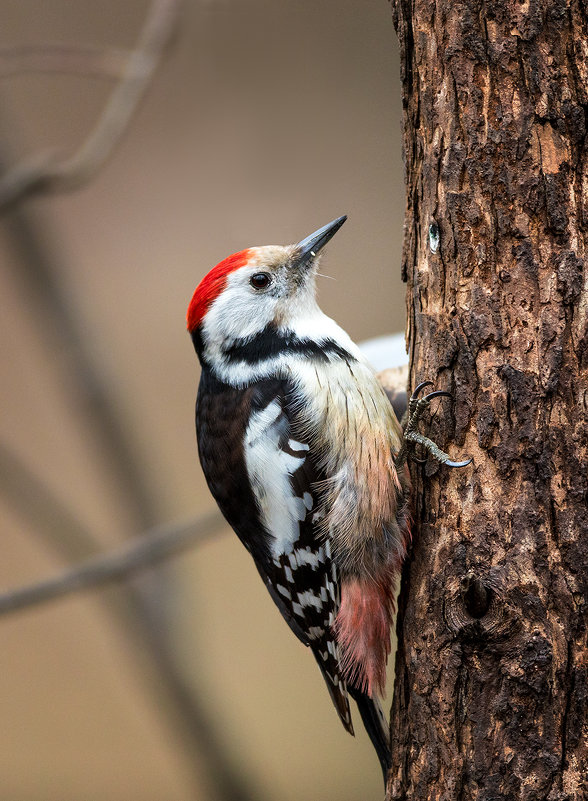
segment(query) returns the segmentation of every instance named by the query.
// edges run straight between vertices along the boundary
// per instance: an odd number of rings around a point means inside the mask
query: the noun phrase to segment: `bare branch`
[[[117,577],[134,579],[121,584],[120,593],[104,595],[106,606],[121,629],[142,676],[157,699],[156,708],[164,715],[170,735],[175,737],[195,777],[196,787],[200,787],[202,763],[206,765],[210,776],[213,795],[219,801],[252,801],[257,795],[234,764],[217,732],[217,725],[200,696],[197,685],[187,679],[178,663],[168,626],[162,625],[159,597],[138,575],[141,569],[169,556],[207,536],[202,529],[193,528],[191,534],[187,524],[175,530],[152,529],[151,539],[132,545],[117,554],[92,557],[79,566],[41,585],[55,585],[39,591],[48,593],[47,598],[40,597],[35,586],[20,589],[0,597],[8,606],[6,613],[83,589],[90,584],[73,586],[76,573],[80,571],[92,574],[92,566],[97,567],[102,584],[115,578],[110,579],[105,561],[112,558],[115,572],[127,569],[128,573]],[[46,545],[65,559],[80,559],[100,547],[96,538],[30,470],[9,448],[0,443],[0,495]],[[211,516],[192,525],[197,526],[208,521],[211,533],[218,528],[222,518]],[[60,593],[54,587],[69,576],[72,584]],[[3,600],[15,594],[21,595],[14,601]],[[130,568],[133,563],[138,566],[136,575]]]
[[[126,71],[130,54],[128,50],[89,44],[73,44],[57,42],[50,42],[34,45],[16,45],[0,47],[0,80],[26,73],[54,73],[75,74],[119,80]]]
[[[113,91],[96,126],[74,155],[60,161],[51,153],[37,154],[10,169],[0,181],[0,207],[7,207],[30,192],[63,192],[75,190],[89,181],[110,155],[125,131],[140,101],[145,93],[173,32],[181,0],[154,0],[135,50],[129,56],[122,78]]]
[[[0,594],[0,615],[42,604],[81,591],[124,580],[179,554],[217,533],[224,523],[219,513],[213,513],[195,520],[173,526],[157,527],[122,549],[93,558],[55,577]]]

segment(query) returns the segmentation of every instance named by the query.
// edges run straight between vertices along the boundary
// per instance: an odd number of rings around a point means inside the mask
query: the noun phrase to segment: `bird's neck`
[[[291,378],[296,371],[296,366],[308,362],[323,365],[338,360],[361,359],[358,348],[341,328],[317,308],[310,317],[295,319],[289,325],[270,323],[250,336],[229,338],[220,341],[207,335],[206,330],[198,329],[192,332],[192,339],[202,365],[211,370],[219,380],[236,387],[244,387],[268,377]]]

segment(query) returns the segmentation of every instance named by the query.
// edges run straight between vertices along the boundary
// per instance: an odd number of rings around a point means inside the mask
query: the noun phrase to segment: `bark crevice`
[[[585,264],[588,227],[588,32],[585,3],[569,0],[458,2],[451,0],[393,0],[393,14],[400,42],[407,205],[402,267],[408,286],[408,335],[412,387],[425,378],[455,395],[453,409],[443,404],[432,417],[430,433],[450,453],[475,457],[473,467],[451,472],[431,465],[415,470],[415,536],[399,602],[396,688],[392,712],[392,767],[388,789],[388,800],[581,801],[588,797],[588,647],[586,622],[588,615],[588,424],[588,271]]]

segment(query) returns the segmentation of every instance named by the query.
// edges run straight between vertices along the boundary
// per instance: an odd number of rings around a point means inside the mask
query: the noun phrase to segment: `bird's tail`
[[[351,717],[346,684],[340,673],[335,647],[324,637],[318,644],[313,646],[313,651],[335,707],[342,723],[347,732],[354,736],[354,731]]]
[[[387,721],[379,701],[369,696],[367,691],[352,683],[347,684],[340,672],[335,650],[323,640],[314,647],[313,651],[325,680],[334,705],[345,728],[350,734],[354,734],[349,705],[348,694],[355,700],[364,726],[376,751],[383,773],[385,784],[390,767],[390,752],[389,729]]]
[[[370,697],[367,693],[350,685],[347,690],[356,703],[362,719],[364,726],[377,753],[382,769],[385,785],[391,765],[389,729],[387,721],[379,701]]]

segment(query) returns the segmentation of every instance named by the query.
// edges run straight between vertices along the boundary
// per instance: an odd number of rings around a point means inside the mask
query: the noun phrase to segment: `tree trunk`
[[[454,393],[455,403],[440,399],[430,434],[457,459],[473,455],[474,465],[460,470],[415,467],[414,549],[406,566],[399,611],[395,694],[392,712],[392,766],[388,786],[388,800],[579,801],[588,798],[588,657],[587,653],[588,581],[588,358],[586,249],[588,226],[588,10],[582,0],[468,0],[392,0],[401,49],[407,201],[403,269],[408,285],[408,328],[412,387],[425,378]]]

